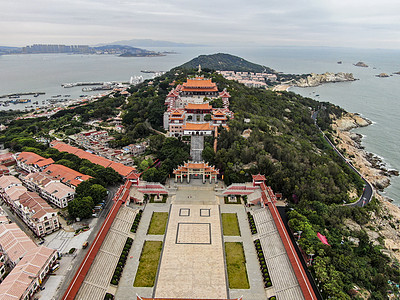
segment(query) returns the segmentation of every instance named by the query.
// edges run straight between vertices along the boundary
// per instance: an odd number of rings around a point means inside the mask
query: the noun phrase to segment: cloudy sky
[[[250,46],[259,45],[286,46],[292,45],[301,46],[330,46],[372,48],[391,48],[400,49],[400,1],[395,0],[227,0],[69,0],[0,0],[1,5],[0,16],[0,46],[22,46],[35,43],[86,44],[90,45],[121,40],[144,38],[177,42],[213,45],[234,45],[239,43]]]

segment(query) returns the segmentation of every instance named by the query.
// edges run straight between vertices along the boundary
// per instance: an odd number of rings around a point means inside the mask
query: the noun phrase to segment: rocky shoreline
[[[352,73],[345,73],[341,72],[334,74],[336,73],[325,72],[327,73],[322,74],[318,74],[312,73],[308,76],[306,78],[302,78],[298,80],[295,84],[295,86],[300,87],[313,87],[318,86],[324,83],[346,82],[347,81],[355,81],[356,79],[354,78]]]
[[[390,177],[399,175],[398,170],[388,170],[381,158],[371,153],[366,152],[362,144],[362,135],[351,131],[351,129],[368,126],[372,123],[357,114],[348,113],[341,118],[335,121],[333,128],[336,132],[336,138],[339,143],[337,147],[345,152],[348,158],[366,179],[379,191],[381,191],[390,185]]]
[[[349,229],[354,230],[358,227],[366,232],[373,244],[385,247],[381,251],[392,259],[400,260],[400,235],[398,232],[400,228],[400,208],[392,203],[392,200],[378,193],[390,185],[390,177],[399,175],[398,170],[387,170],[381,158],[371,153],[366,152],[361,144],[362,140],[362,135],[357,133],[351,132],[351,129],[368,126],[372,123],[357,114],[348,113],[341,118],[334,121],[332,128],[337,131],[334,136],[337,143],[337,148],[343,150],[347,153],[347,157],[360,172],[377,190],[375,196],[381,204],[379,214],[372,213],[370,221],[362,227],[350,220],[346,225]]]

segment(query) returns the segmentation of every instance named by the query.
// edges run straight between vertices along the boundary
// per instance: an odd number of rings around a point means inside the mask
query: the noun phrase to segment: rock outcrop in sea
[[[353,73],[345,73],[341,72],[336,74],[334,73],[327,72],[323,74],[319,74],[311,73],[307,78],[303,78],[299,79],[296,83],[296,86],[301,87],[312,87],[320,85],[324,83],[326,83],[352,81],[357,80],[353,77]]]
[[[355,64],[354,65],[354,66],[361,67],[368,67],[368,65],[363,62],[360,61]]]

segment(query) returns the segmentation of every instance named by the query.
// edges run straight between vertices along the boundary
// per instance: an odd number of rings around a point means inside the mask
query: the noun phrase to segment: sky
[[[130,39],[149,39],[217,46],[319,46],[400,49],[400,1],[396,0],[229,0],[81,0],[0,0],[0,46],[23,46],[36,43],[57,44],[83,44],[92,45]]]

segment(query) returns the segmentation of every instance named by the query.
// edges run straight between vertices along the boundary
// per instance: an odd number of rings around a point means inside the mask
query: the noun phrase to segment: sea
[[[334,72],[351,72],[358,80],[351,82],[325,84],[317,87],[303,88],[290,88],[294,92],[321,101],[327,101],[340,106],[350,112],[357,113],[373,122],[371,126],[354,129],[354,131],[363,135],[362,144],[366,150],[381,158],[388,169],[400,170],[400,76],[392,73],[400,71],[400,50],[339,48],[325,47],[247,47],[216,48],[208,47],[153,48],[149,50],[176,52],[176,53],[158,57],[120,57],[112,55],[44,54],[6,55],[0,56],[0,95],[27,92],[43,92],[47,94],[36,97],[23,96],[39,103],[56,95],[68,96],[72,99],[77,99],[83,95],[99,94],[99,92],[82,92],[82,87],[64,88],[60,84],[79,82],[107,82],[111,81],[128,82],[132,76],[142,76],[146,79],[151,77],[152,73],[142,73],[141,70],[166,71],[202,54],[227,53],[240,56],[247,60],[270,67],[280,72],[296,74]],[[400,207],[400,177],[392,177],[390,186],[384,190],[383,195],[393,200]],[[0,106],[0,110],[22,109],[32,103]],[[370,66],[366,68],[353,66],[360,60]],[[383,78],[375,77],[381,73],[387,73],[390,77]]]

